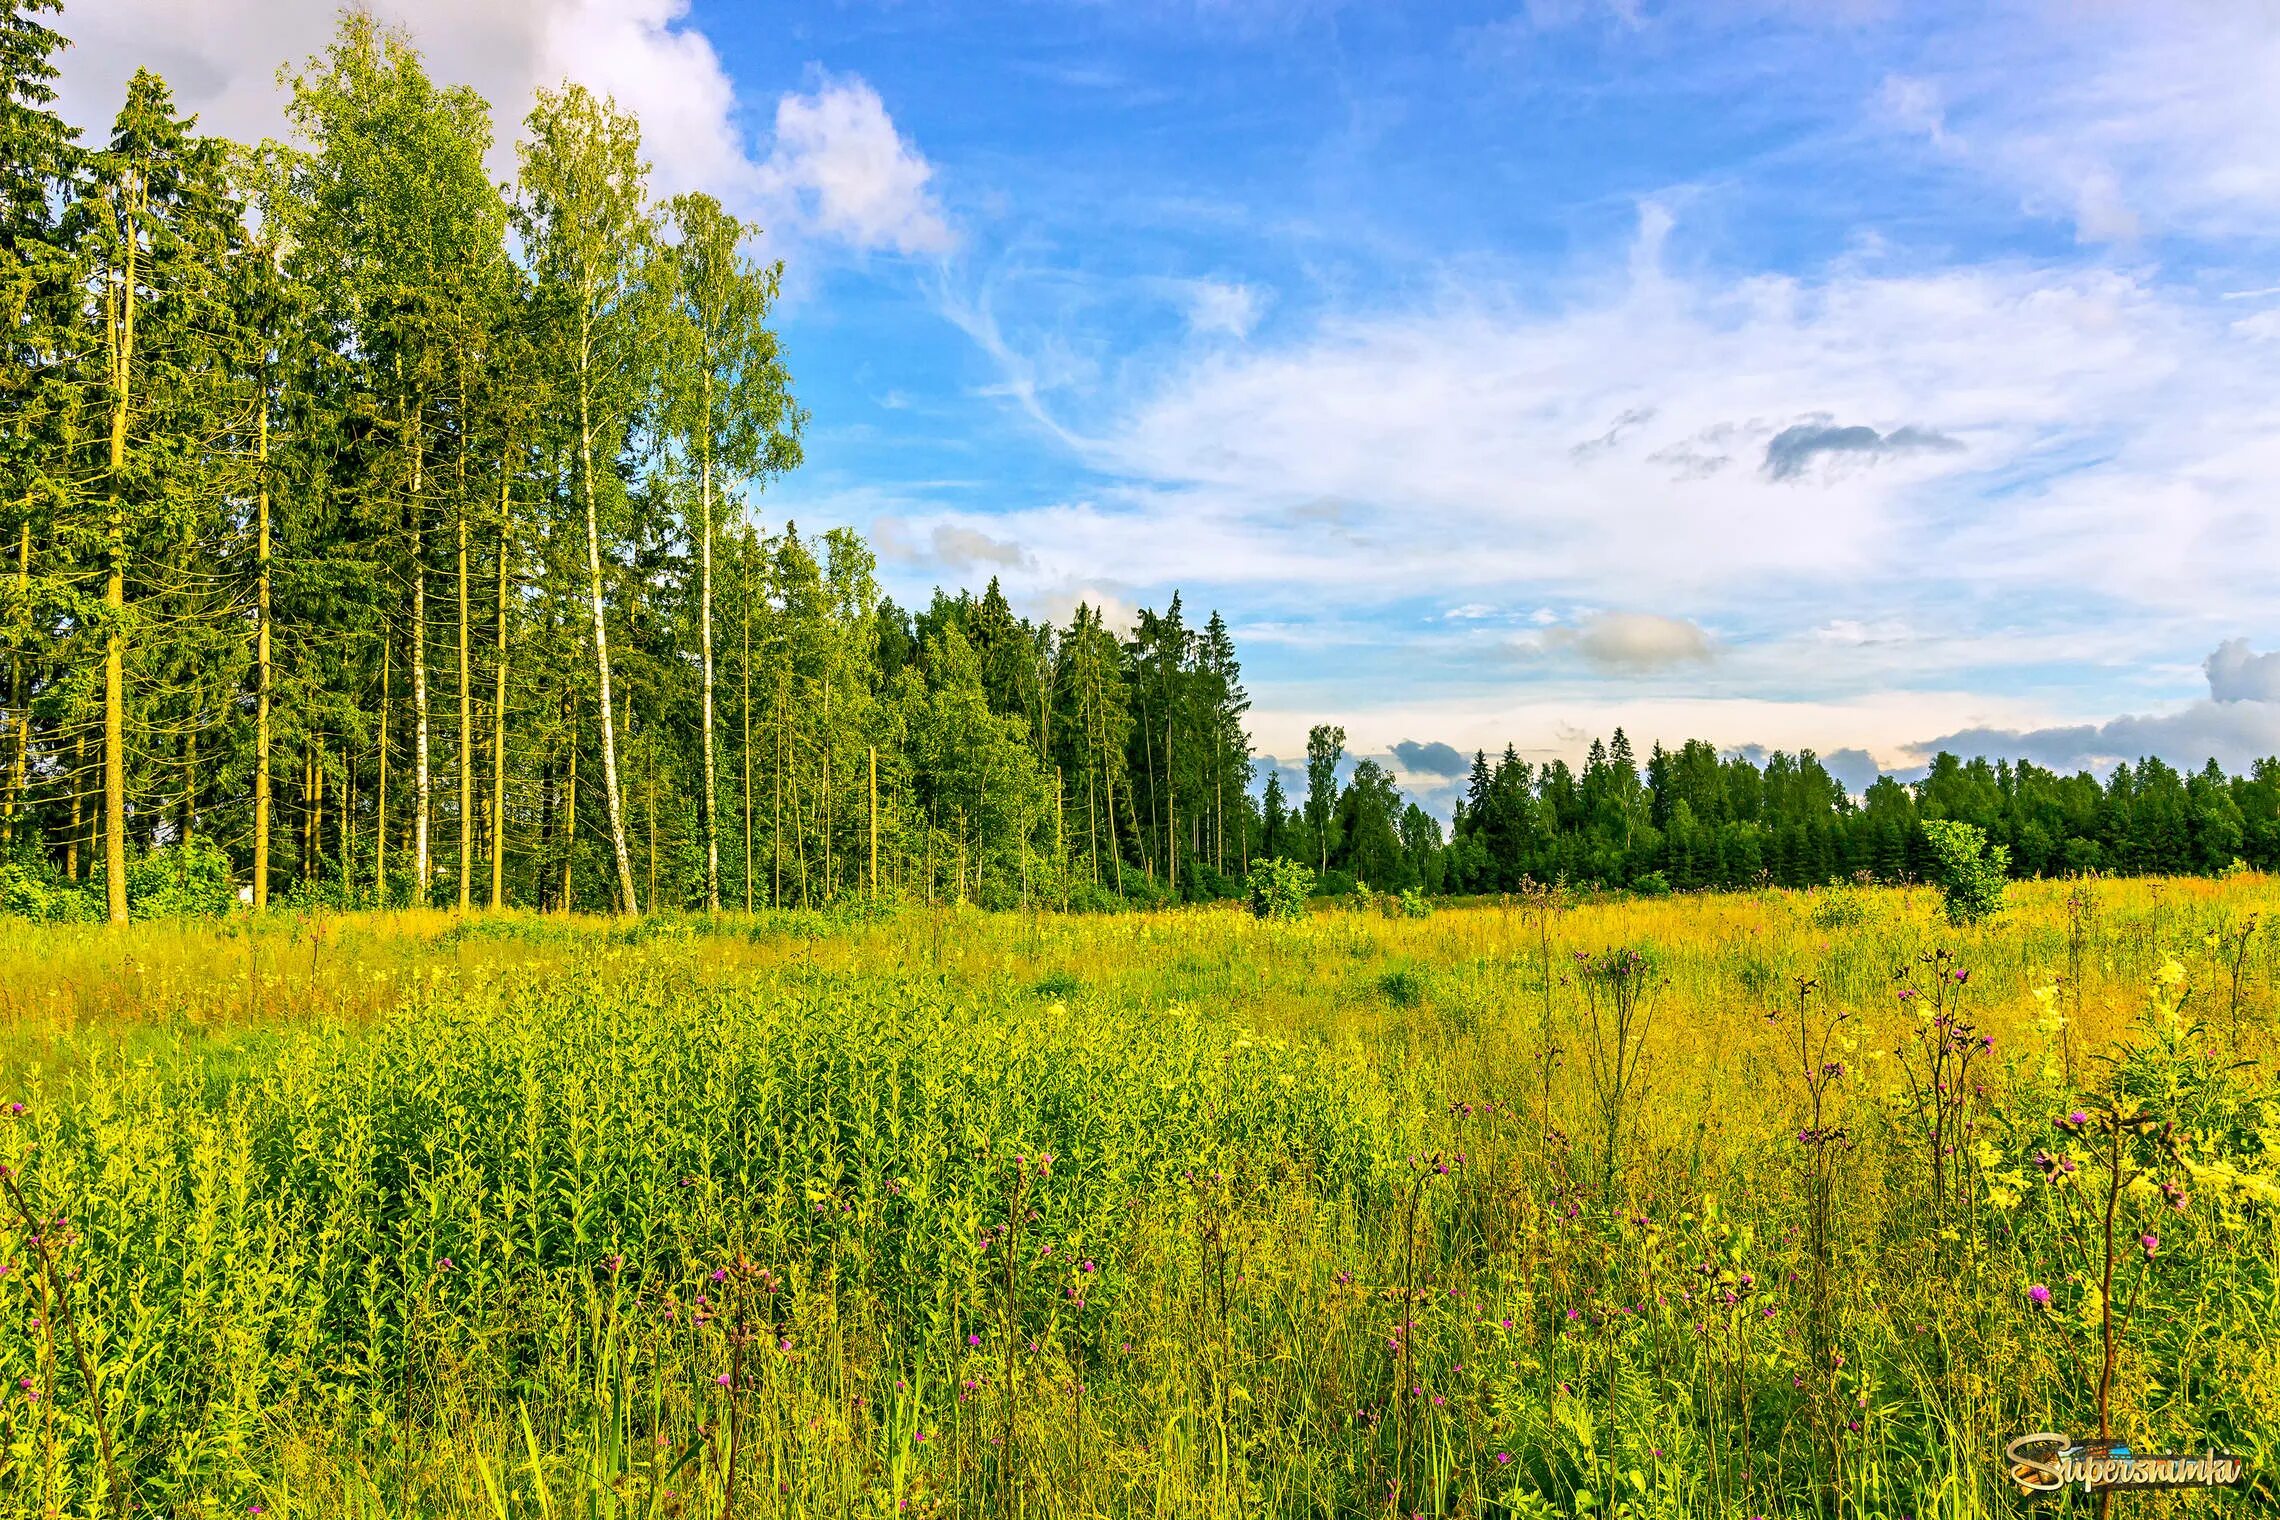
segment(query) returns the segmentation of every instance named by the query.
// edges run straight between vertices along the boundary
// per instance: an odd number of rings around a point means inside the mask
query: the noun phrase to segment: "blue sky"
[[[1600,733],[1841,752],[1851,780],[1915,765],[1943,739],[2071,767],[2153,750],[2190,764],[2280,751],[2280,535],[2269,483],[2280,474],[2280,13],[2255,5],[1518,3],[1397,7],[1326,0],[741,6],[710,0],[393,0],[444,77],[468,79],[517,116],[532,84],[576,73],[642,113],[660,189],[709,186],[764,223],[791,272],[781,325],[812,420],[807,467],[757,498],[764,519],[868,531],[899,600],[998,574],[1019,607],[1062,617],[1074,600],[1223,610],[1238,634],[1264,752],[1294,755],[1311,721],[1343,722],[1356,752],[1391,754],[1413,790],[1446,798],[1445,746],[1575,755]],[[153,0],[78,7],[70,102],[102,98],[139,51],[226,131],[275,131],[271,61],[322,40],[323,9],[282,0],[222,0],[196,29]]]

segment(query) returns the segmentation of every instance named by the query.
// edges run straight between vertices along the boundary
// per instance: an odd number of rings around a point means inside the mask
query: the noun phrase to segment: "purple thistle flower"
[[[2051,1290],[2045,1285],[2038,1283],[2030,1286],[2028,1293],[2029,1298],[2039,1307],[2047,1307],[2051,1300]]]

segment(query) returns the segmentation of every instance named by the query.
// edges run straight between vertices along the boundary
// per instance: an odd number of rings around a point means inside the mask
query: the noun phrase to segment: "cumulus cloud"
[[[863,501],[833,502],[825,517],[856,521],[867,520],[869,538],[883,561],[956,573],[975,569],[1020,569],[1033,563],[1019,543],[995,536],[964,521],[946,520],[918,524],[905,514],[910,503],[897,501],[885,510]]]
[[[1527,658],[1572,651],[1594,670],[1610,675],[1643,675],[1710,661],[1715,650],[1709,635],[1698,625],[1685,619],[1650,613],[1611,613],[1591,616],[1573,624],[1556,625],[1518,636],[1511,642],[1514,650]]]
[[[457,0],[370,0],[367,10],[413,34],[436,81],[472,85],[492,105],[499,130],[493,168],[503,176],[513,171],[512,143],[539,87],[574,77],[640,115],[659,187],[668,192],[701,185],[731,194],[749,188],[753,167],[731,122],[736,92],[707,36],[688,22],[688,0],[523,0],[507,5],[469,5]],[[104,5],[71,7],[61,27],[75,44],[62,56],[61,102],[69,118],[87,127],[107,127],[129,75],[144,64],[161,71],[204,130],[251,141],[284,133],[278,65],[297,67],[328,45],[339,17],[335,6],[302,0],[215,0],[189,7],[174,0],[111,0]]]
[[[1308,783],[1303,755],[1292,761],[1283,761],[1272,755],[1260,755],[1253,760],[1253,773],[1256,791],[1263,793],[1269,774],[1279,777],[1287,808],[1294,813],[1303,805]],[[1341,773],[1350,770],[1351,758],[1341,761]]]
[[[1823,456],[1855,456],[1873,459],[1908,453],[1962,451],[1963,445],[1955,438],[1910,424],[1882,434],[1866,425],[1836,426],[1822,418],[1785,427],[1766,444],[1764,470],[1773,479],[1792,479],[1802,474],[1815,458]]]
[[[1028,563],[1028,557],[1018,544],[995,538],[984,532],[968,527],[946,524],[935,526],[930,539],[933,560],[947,569],[970,569],[978,566],[1008,568],[1018,567]]]
[[[2212,758],[2229,771],[2243,772],[2259,759],[2280,754],[2280,709],[2270,704],[2223,704],[2200,701],[2174,713],[2122,716],[2105,722],[2021,730],[1982,727],[1959,730],[1924,742],[1918,749],[1926,755],[1944,750],[1958,754],[2023,759],[2063,772],[2082,770],[2100,772],[2153,755],[2181,768],[2196,769]]]
[[[1421,742],[1405,740],[1393,744],[1391,751],[1404,773],[1447,778],[1464,775],[1469,769],[1468,758],[1446,742]]]
[[[2061,771],[2105,771],[2117,764],[2153,755],[2181,768],[2197,768],[2212,758],[2229,771],[2243,773],[2258,760],[2280,754],[2280,653],[2253,654],[2246,639],[2228,639],[2203,662],[2211,696],[2171,712],[2121,716],[2103,722],[2016,729],[1979,726],[1945,734],[1915,747],[1926,756],[1944,749],[1958,754],[2025,759]]]
[[[2280,704],[2280,652],[2254,653],[2245,637],[2225,640],[2206,660],[2203,667],[2209,683],[2212,700],[2222,703],[2248,701]]]
[[[1880,765],[1867,750],[1853,747],[1839,747],[1819,756],[1824,768],[1852,794],[1858,797],[1882,774]]]
[[[366,9],[411,33],[438,83],[471,85],[492,105],[497,132],[491,167],[502,180],[515,172],[514,145],[538,88],[574,78],[639,117],[655,193],[705,189],[779,234],[832,241],[860,249],[934,254],[951,246],[951,232],[930,189],[931,165],[892,123],[876,92],[858,78],[822,76],[813,91],[783,95],[776,108],[774,140],[765,159],[756,158],[738,124],[738,93],[708,35],[690,19],[690,0],[522,0],[472,5],[462,0],[367,0]],[[250,141],[285,133],[278,65],[297,67],[328,45],[338,19],[336,7],[311,0],[111,0],[69,9],[61,27],[75,44],[62,57],[61,105],[67,118],[96,135],[107,129],[128,78],[139,65],[159,70],[206,131]]]
[[[898,131],[876,91],[860,78],[822,76],[812,93],[783,95],[776,108],[774,150],[757,174],[761,184],[796,206],[800,224],[861,249],[891,249],[908,254],[942,254],[954,247],[955,239],[931,188],[932,166]]]

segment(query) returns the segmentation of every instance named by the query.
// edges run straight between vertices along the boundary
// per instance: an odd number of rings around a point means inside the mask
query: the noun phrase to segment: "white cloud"
[[[2088,243],[2133,241],[2140,235],[2141,225],[2138,215],[2127,203],[2115,174],[2103,167],[2094,167],[2078,173],[2073,186],[2075,222],[2079,239]]]
[[[755,159],[738,124],[738,93],[709,37],[690,20],[690,0],[365,0],[373,15],[411,31],[437,83],[472,85],[491,104],[497,132],[491,167],[502,180],[514,173],[513,145],[538,87],[577,79],[639,117],[656,194],[705,189],[779,234],[839,242],[860,250],[940,251],[949,245],[949,231],[928,188],[932,167],[895,126],[876,93],[858,77],[826,77],[813,92],[785,94],[777,104],[775,137],[766,160]],[[277,69],[320,53],[334,34],[338,11],[318,0],[109,0],[67,11],[62,28],[75,44],[62,58],[63,112],[95,138],[107,131],[129,75],[144,64],[162,73],[205,130],[247,141],[286,131]]]
[[[2228,773],[2245,773],[2257,760],[2280,754],[2280,705],[2265,703],[2227,704],[2203,701],[2166,713],[2123,716],[2101,722],[2022,729],[1978,726],[1947,733],[1912,747],[1921,759],[1943,750],[1963,755],[2025,759],[2061,772],[2110,770],[2114,765],[2156,756],[2181,769],[2196,770],[2213,757]]]
[[[1895,74],[1885,76],[1879,92],[1878,103],[1883,113],[1896,125],[1904,130],[1922,135],[1935,146],[1948,149],[1961,146],[1947,130],[1944,104],[1939,86],[1931,80]]]
[[[1574,625],[1561,625],[1517,636],[1510,645],[1515,652],[1529,658],[1573,650],[1592,668],[1604,674],[1646,674],[1710,662],[1714,654],[1711,638],[1699,625],[1685,619],[1646,613],[1614,613],[1591,616]]]
[[[2203,663],[2211,697],[2165,712],[2125,715],[2104,721],[2023,728],[1971,727],[1912,746],[1923,759],[1943,749],[1961,754],[2028,759],[2054,769],[2103,771],[2153,755],[2183,769],[2197,769],[2212,757],[2230,773],[2245,774],[2256,761],[2280,754],[2280,653],[2255,654],[2246,639],[2226,639]]]
[[[2280,651],[2257,654],[2245,638],[2233,638],[2223,642],[2204,662],[2212,699],[2221,703],[2248,701],[2280,704]]]
[[[950,571],[1015,568],[1024,565],[1028,558],[1018,544],[1005,541],[973,528],[944,524],[935,527],[931,537],[932,560]]]
[[[1106,562],[1136,585],[1214,584],[1297,600],[1331,594],[1363,607],[1429,597],[1437,604],[1630,606],[1723,623],[1739,608],[1764,621],[1807,607],[1791,626],[1826,622],[1832,598],[1864,624],[1898,618],[1956,626],[2054,598],[2108,604],[2102,618],[2177,618],[2212,635],[2265,615],[2280,526],[2265,504],[2280,465],[2280,351],[2231,325],[2231,314],[2130,271],[2006,262],[1891,275],[1839,261],[1816,277],[1677,277],[1652,267],[1551,300],[1475,276],[1414,307],[1328,314],[1272,344],[1196,345],[1183,360],[1139,371],[1141,390],[1028,384],[1036,370],[992,327],[1024,404],[1067,446],[1113,479],[1088,499],[1010,513],[1001,521],[1047,568],[1070,574]],[[1877,440],[1847,467],[1770,476],[1768,448],[1802,419],[1824,415]]]
[[[1263,303],[1257,292],[1247,285],[1210,280],[1185,281],[1181,288],[1186,308],[1189,331],[1201,335],[1221,335],[1240,339],[1248,336],[1261,315]]]
[[[1885,762],[1888,769],[1914,762],[1921,736],[1952,726],[1957,713],[1984,715],[2032,729],[2049,715],[2029,707],[1993,708],[1982,698],[1957,690],[1875,692],[1822,701],[1612,691],[1597,687],[1547,691],[1532,686],[1490,697],[1474,694],[1441,698],[1345,696],[1332,706],[1287,702],[1262,693],[1249,716],[1258,749],[1272,755],[1302,755],[1309,726],[1331,720],[1347,727],[1351,753],[1385,753],[1412,733],[1432,732],[1468,758],[1478,748],[1494,758],[1511,742],[1525,758],[1581,760],[1591,741],[1622,725],[1642,757],[1658,740],[1668,746],[1699,737],[1722,749],[1756,745],[1793,752],[1803,748]]]
[[[2062,0],[2031,0],[2025,5],[1992,8],[1975,19],[1942,20],[1946,55],[1964,60],[1935,77],[1892,76],[1875,102],[1883,118],[2015,188],[2028,211],[2072,221],[2083,243],[2129,242],[2149,233],[2270,237],[2272,213],[2280,210],[2280,169],[2267,148],[2280,134],[2280,24],[2270,6],[2219,0],[2174,0],[2170,4],[2085,6]]]
[[[762,182],[797,206],[801,223],[860,249],[891,249],[908,254],[942,254],[956,242],[930,187],[933,167],[898,131],[875,90],[859,78],[826,76],[807,94],[785,94],[776,106],[774,150],[761,172]]]

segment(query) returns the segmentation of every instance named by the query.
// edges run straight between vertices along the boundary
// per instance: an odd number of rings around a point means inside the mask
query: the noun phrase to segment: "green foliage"
[[[1649,897],[1669,896],[1672,891],[1672,886],[1667,876],[1660,870],[1647,872],[1631,881],[1630,890],[1637,895]]]
[[[2001,911],[2009,858],[2006,846],[1988,846],[1984,832],[1975,826],[1951,819],[1930,819],[1922,823],[1923,834],[1936,866],[1935,880],[1949,922],[1960,925],[1978,922]]]
[[[1412,966],[1400,966],[1385,972],[1378,980],[1379,991],[1388,1003],[1396,1008],[1413,1009],[1423,1004],[1430,991],[1430,977],[1420,969]]]
[[[0,860],[0,915],[26,919],[36,923],[89,923],[101,918],[101,901],[94,893],[63,878],[43,856],[22,855]]]
[[[1811,920],[1816,928],[1833,931],[1855,927],[1862,922],[1865,912],[1861,893],[1854,888],[1840,884],[1833,884],[1812,893]]]
[[[1246,881],[1248,904],[1255,917],[1272,920],[1295,920],[1305,915],[1307,900],[1314,890],[1315,876],[1311,868],[1287,859],[1278,858],[1255,862]]]
[[[153,849],[129,861],[127,880],[131,916],[137,920],[183,917],[216,917],[227,913],[237,903],[228,856],[213,841],[201,835],[179,844]]]
[[[1230,912],[1084,917],[828,908],[605,921],[549,915],[288,916],[89,933],[0,924],[12,1018],[0,1055],[0,1146],[66,1282],[132,1495],[108,1503],[92,1404],[27,1244],[0,1280],[0,1379],[9,1419],[54,1417],[54,1439],[0,1484],[4,1520],[49,1513],[622,1514],[751,1515],[1008,1513],[1016,1491],[1114,1519],[1377,1513],[1393,1473],[1426,1514],[1809,1515],[1835,1484],[1844,1515],[2009,1513],[1996,1449],[2023,1429],[2093,1430],[2103,1308],[2118,1310],[2115,1424],[2146,1449],[2280,1450],[2273,1294],[2280,1130],[2265,1002],[2244,1018],[2237,1063],[2192,986],[2205,932],[2266,907],[2269,882],[2191,892],[2108,885],[2083,960],[2092,1009],[2154,990],[2136,1026],[2083,1031],[2082,1090],[2034,1048],[2064,888],[2028,886],[1960,969],[1937,955],[1896,1002],[1888,972],[1921,943],[1923,894],[1861,890],[1856,931],[1832,947],[1795,900],[1684,898],[1311,917],[1268,936]],[[1943,1226],[1923,1213],[1926,1146],[1889,1053],[1924,1029],[1977,1049]],[[2099,1114],[2130,1115],[2111,1304],[2102,1303]],[[1809,1119],[1775,1074],[1797,1060],[1831,1078]],[[1643,1061],[1618,1105],[1607,1088],[1633,1048]],[[1823,971],[1809,1003],[1781,973]],[[1226,1440],[1165,1440],[1173,1421]]]

